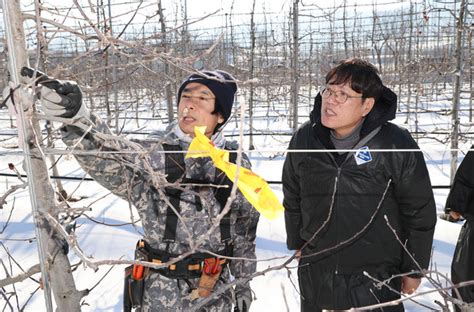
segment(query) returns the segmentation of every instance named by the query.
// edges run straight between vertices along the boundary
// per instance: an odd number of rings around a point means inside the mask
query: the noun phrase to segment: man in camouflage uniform
[[[221,212],[221,203],[215,198],[216,188],[211,186],[216,179],[216,169],[210,158],[189,158],[184,160],[185,168],[183,177],[172,186],[166,181],[166,154],[163,146],[173,146],[173,150],[186,151],[194,135],[194,126],[206,126],[205,133],[217,147],[235,151],[238,147],[237,142],[226,141],[220,129],[230,116],[237,86],[232,76],[223,71],[206,71],[186,77],[178,92],[178,121],[172,124],[164,131],[155,133],[146,140],[130,140],[112,135],[105,122],[96,115],[89,112],[83,103],[81,90],[75,83],[55,80],[43,83],[41,94],[42,109],[46,115],[71,119],[72,123],[65,124],[61,129],[63,140],[74,151],[98,151],[93,155],[89,153],[75,154],[82,168],[98,182],[118,196],[130,202],[136,207],[141,218],[144,232],[144,239],[152,249],[174,255],[180,255],[191,251],[197,240],[203,240],[198,249],[201,253],[207,251],[217,254],[233,246],[232,256],[240,260],[226,261],[214,291],[228,283],[231,275],[236,278],[245,278],[256,271],[255,238],[259,214],[238,190],[230,208],[230,240],[224,242],[221,238],[219,223],[214,220]],[[214,298],[197,298],[192,290],[197,288],[200,278],[168,278],[153,268],[146,273],[141,311],[186,311],[200,305],[206,299],[201,311],[230,311],[234,302],[240,311],[248,311],[252,298],[248,283],[237,283],[234,293],[229,290]],[[179,214],[173,240],[164,240],[166,224],[169,214],[170,198],[165,190],[180,189]],[[241,166],[250,168],[249,159],[243,154]],[[192,183],[177,185],[186,181],[201,181],[201,186]],[[215,231],[207,234],[213,226]],[[110,153],[117,150],[122,153]]]

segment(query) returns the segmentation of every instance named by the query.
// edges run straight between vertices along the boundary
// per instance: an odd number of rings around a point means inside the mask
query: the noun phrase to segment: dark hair
[[[348,83],[351,88],[358,93],[362,94],[363,98],[373,98],[378,99],[381,95],[383,88],[383,84],[379,75],[379,72],[375,66],[365,60],[354,58],[353,59],[343,60],[335,67],[328,72],[326,76],[326,84],[332,84],[336,85]]]

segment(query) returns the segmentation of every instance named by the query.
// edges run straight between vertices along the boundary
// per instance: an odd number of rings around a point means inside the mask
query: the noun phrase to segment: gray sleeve
[[[91,119],[94,124],[90,131],[86,132],[80,128],[68,125],[62,127],[61,131],[64,142],[69,148],[83,169],[100,184],[116,195],[126,200],[135,200],[134,196],[139,196],[143,189],[147,185],[144,181],[155,182],[159,179],[159,175],[152,172],[164,167],[163,154],[150,152],[152,146],[146,142],[132,141],[119,136],[113,135],[105,123],[101,119],[92,114]],[[162,150],[161,144],[154,144],[153,149]]]
[[[233,260],[230,266],[232,274],[237,278],[248,276],[255,273],[257,264],[255,260],[256,256],[255,250],[256,246],[255,241],[258,222],[260,214],[245,198],[240,191],[238,191],[232,209],[236,209],[237,213],[235,225],[234,246],[234,256],[249,260]],[[247,157],[244,155],[242,166],[250,169],[250,163]]]

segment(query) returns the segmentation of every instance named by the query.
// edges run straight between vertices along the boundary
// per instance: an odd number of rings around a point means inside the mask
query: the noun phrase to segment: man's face
[[[336,136],[342,138],[350,134],[362,120],[370,111],[374,104],[374,98],[362,98],[362,94],[356,92],[350,87],[348,83],[337,85],[329,83],[322,94],[321,119],[322,124],[326,127],[334,130]]]
[[[206,126],[205,134],[210,138],[212,135],[217,124],[221,123],[225,120],[220,113],[216,114],[212,114],[215,108],[215,97],[211,90],[203,84],[193,82],[186,85],[181,94],[178,107],[179,122],[179,126],[183,132],[194,137],[194,126]]]

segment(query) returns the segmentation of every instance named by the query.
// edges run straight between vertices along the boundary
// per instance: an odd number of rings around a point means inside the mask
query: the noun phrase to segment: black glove
[[[82,102],[82,93],[79,87],[75,82],[69,81],[64,82],[46,83],[42,83],[43,85],[40,92],[40,96],[43,112],[47,115],[65,118],[80,117],[84,116],[84,106]],[[53,89],[48,87],[48,85],[57,87]]]
[[[42,108],[45,115],[64,118],[83,117],[88,117],[89,113],[82,101],[82,92],[79,86],[74,81],[63,81],[49,77],[45,74],[37,71],[35,76],[37,84],[41,84],[40,96]],[[23,67],[20,73],[24,76],[28,76],[32,79],[34,72],[33,68]]]

